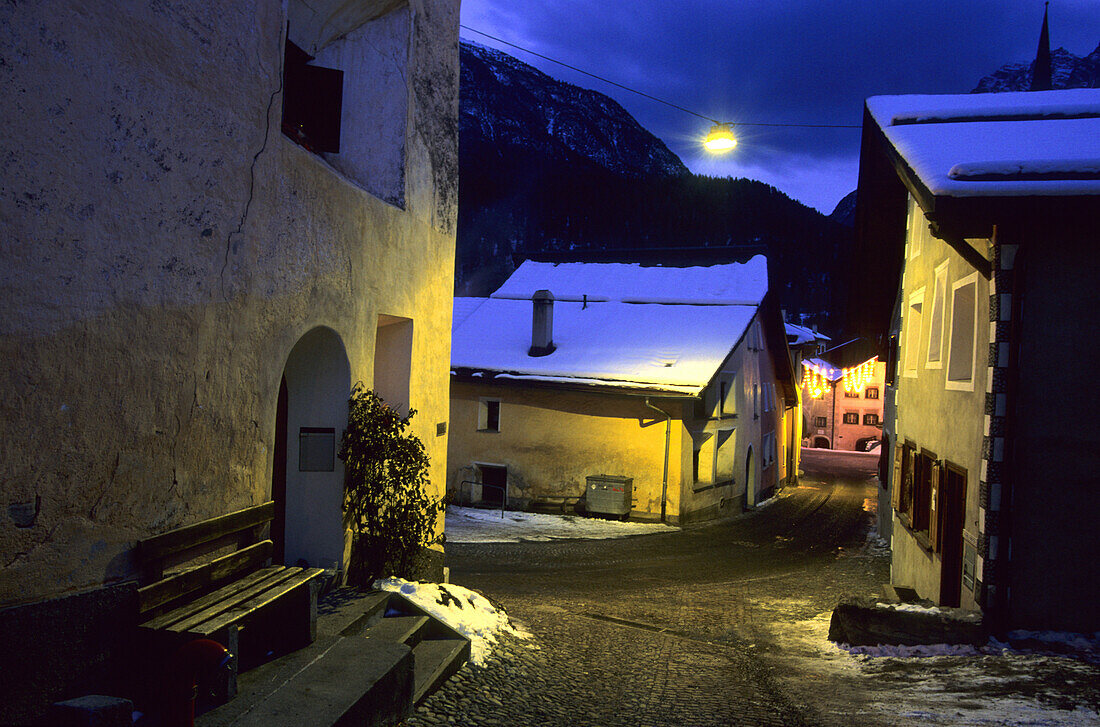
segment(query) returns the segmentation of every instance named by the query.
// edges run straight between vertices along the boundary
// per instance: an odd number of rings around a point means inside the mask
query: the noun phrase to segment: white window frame
[[[500,398],[488,397],[479,397],[478,403],[477,428],[477,432],[500,432],[502,421],[502,407]],[[494,401],[497,405],[497,427],[493,429],[488,428],[488,404]]]
[[[900,344],[900,354],[902,358],[902,376],[910,378],[914,378],[918,376],[920,365],[921,337],[923,326],[923,306],[926,287],[921,287],[910,295],[903,317],[903,334]],[[912,329],[913,321],[913,315],[912,310],[918,304],[921,310],[918,329],[915,333],[916,341],[911,340],[914,334]],[[912,367],[909,366],[912,357]]]
[[[935,268],[935,280],[933,291],[932,309],[930,313],[929,324],[929,341],[924,366],[929,369],[942,369],[945,356],[945,335],[949,330],[946,325],[947,317],[947,282],[949,261],[945,260]],[[936,325],[935,320],[938,311],[940,316],[938,349],[934,354],[938,357],[933,361],[932,343]]]
[[[949,390],[964,391],[974,391],[977,369],[979,338],[979,330],[978,303],[979,299],[978,280],[978,273],[975,272],[951,284],[951,324],[945,332],[949,334],[948,339],[948,353],[945,377],[945,388]],[[953,345],[955,316],[955,295],[957,290],[968,285],[973,285],[974,289],[973,329],[972,334],[970,364],[970,378],[966,380],[949,378],[952,367],[952,359],[955,354],[955,349]]]
[[[908,204],[907,217],[908,259],[913,259],[917,257],[921,254],[923,245],[923,231],[918,224],[918,219],[923,216],[923,212],[915,199],[911,194],[908,198]]]

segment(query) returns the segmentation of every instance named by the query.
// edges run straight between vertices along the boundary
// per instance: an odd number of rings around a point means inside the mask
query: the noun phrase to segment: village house
[[[881,439],[882,428],[885,364],[874,357],[849,368],[837,367],[823,359],[814,357],[801,361],[801,390],[805,423],[803,445],[807,447],[854,451],[869,451],[871,445]]]
[[[442,497],[445,479],[449,332],[457,204],[458,0],[252,1],[211,4],[18,4],[1,10],[7,43],[2,95],[10,101],[1,143],[4,155],[0,401],[0,480],[5,506],[0,528],[0,608],[9,639],[0,668],[14,696],[0,708],[0,723],[19,722],[34,708],[109,676],[126,629],[134,627],[135,542],[156,534],[274,500],[274,562],[318,567],[337,579],[346,564],[348,539],[342,516],[343,464],[336,458],[352,385],[361,381],[397,408],[419,410],[412,427],[431,457],[432,496]],[[49,658],[49,679],[34,672]]]
[[[456,298],[453,336],[448,491],[459,502],[499,503],[514,508],[549,508],[681,523],[751,508],[797,474],[800,429],[795,388],[780,313],[768,291],[766,258],[758,255],[746,262],[681,268],[609,263],[525,263],[489,298]]]
[[[1082,89],[985,95],[876,97],[866,101],[857,216],[858,254],[867,272],[856,302],[865,332],[891,342],[887,382],[894,405],[887,408],[888,486],[892,517],[892,581],[942,605],[983,611],[994,629],[1045,629],[1090,632],[1100,629],[1100,540],[1095,523],[1100,514],[1100,435],[1087,424],[1093,413],[1091,365],[1097,359],[1100,259],[1094,249],[1100,202],[1100,91]]]

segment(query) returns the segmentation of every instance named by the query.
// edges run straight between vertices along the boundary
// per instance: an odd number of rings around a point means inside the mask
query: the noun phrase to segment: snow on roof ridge
[[[1043,110],[1041,106],[1033,110],[1027,110],[1022,107],[1016,108],[980,107],[962,110],[956,109],[943,109],[911,111],[894,114],[889,122],[891,126],[918,124],[957,123],[992,121],[1030,121],[1091,118],[1100,118],[1100,104],[1091,103],[1067,104],[1056,110]]]
[[[975,181],[997,181],[1026,178],[1035,179],[1094,179],[1100,176],[1100,158],[1088,159],[1032,159],[966,162],[955,164],[947,174],[952,179]]]
[[[686,266],[644,265],[636,263],[559,262],[549,263],[526,260],[513,273],[490,297],[501,299],[529,299],[537,289],[549,289],[557,300],[598,302],[611,301],[638,303],[661,303],[671,305],[759,305],[767,291],[767,257],[759,254],[742,263],[720,263],[712,265]]]

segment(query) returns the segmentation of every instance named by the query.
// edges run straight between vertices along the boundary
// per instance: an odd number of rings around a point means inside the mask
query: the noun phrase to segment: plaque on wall
[[[311,427],[301,427],[299,435],[299,472],[334,472],[335,448],[335,428]]]

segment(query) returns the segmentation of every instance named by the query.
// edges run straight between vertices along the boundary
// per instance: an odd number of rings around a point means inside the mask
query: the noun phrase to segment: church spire
[[[1031,91],[1052,90],[1052,72],[1049,37],[1048,20],[1049,1],[1045,3],[1044,16],[1036,57],[1032,69]]]

